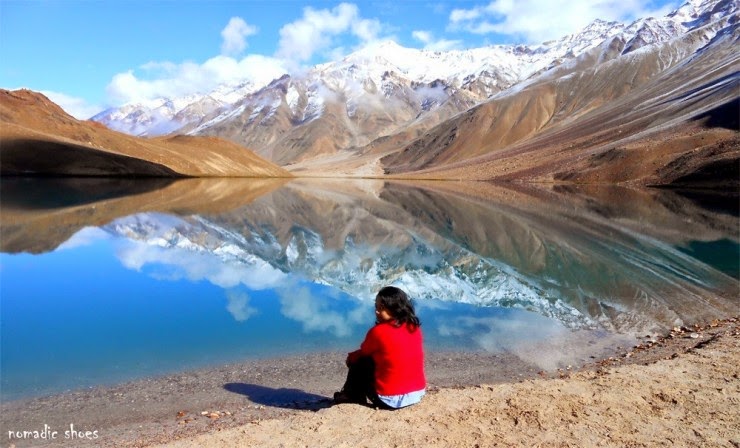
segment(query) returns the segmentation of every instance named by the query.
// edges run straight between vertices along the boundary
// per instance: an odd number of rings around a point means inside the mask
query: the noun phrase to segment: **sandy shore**
[[[434,390],[418,405],[398,411],[382,411],[358,405],[346,404],[280,419],[256,420],[246,425],[160,445],[167,448],[254,446],[330,446],[334,447],[449,446],[587,446],[652,447],[660,446],[725,447],[740,447],[740,332],[736,320],[704,328],[678,329],[666,337],[647,342],[621,355],[621,359],[641,358],[641,362],[623,365],[615,358],[591,365],[583,371],[572,374],[562,373],[563,378],[527,380],[517,383]],[[656,356],[663,359],[649,360]]]
[[[661,336],[645,335],[637,346],[613,351],[579,368],[544,372],[511,356],[479,353],[431,353],[426,361],[430,392],[419,405],[393,413],[355,405],[332,406],[328,399],[344,378],[343,354],[334,353],[250,362],[137,381],[112,387],[90,389],[28,400],[13,401],[1,404],[2,446],[79,446],[126,447],[161,446],[183,447],[218,446],[469,446],[628,446],[738,446],[740,422],[740,329],[736,318],[683,329]],[[55,439],[12,438],[8,431],[42,431],[46,426],[58,432]],[[90,432],[83,438],[65,438],[73,423],[76,434]]]
[[[251,361],[138,380],[114,386],[86,389],[31,399],[11,401],[0,405],[0,418],[3,438],[0,446],[33,447],[79,446],[126,447],[141,447],[242,425],[267,419],[281,418],[326,408],[331,405],[330,397],[340,388],[346,374],[346,368],[343,363],[346,353],[323,353],[309,355]],[[505,383],[538,376],[539,368],[523,362],[514,356],[503,354],[438,352],[428,354],[426,362],[429,387],[433,390],[446,387],[458,387],[488,383]],[[7,431],[42,431],[46,426],[58,432],[56,439],[10,438]],[[98,437],[93,439],[65,439],[65,433],[73,423],[75,431],[97,431]],[[200,415],[218,410],[218,418]]]

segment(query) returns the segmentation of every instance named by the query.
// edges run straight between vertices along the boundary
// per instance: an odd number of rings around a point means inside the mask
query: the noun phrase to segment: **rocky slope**
[[[194,176],[223,176],[270,177],[291,176],[285,170],[261,158],[245,148],[219,138],[209,137],[174,136],[149,139],[134,137],[110,130],[96,122],[76,120],[43,95],[27,90],[10,91],[0,90],[0,151],[2,175],[137,176],[160,176],[171,177]]]
[[[510,87],[534,73],[556,63],[569,54],[578,54],[593,46],[606,36],[616,33],[620,26],[614,23],[597,22],[577,35],[536,47],[514,46],[495,46],[462,51],[434,52],[405,48],[389,41],[367,47],[338,61],[317,66],[304,75],[292,76],[286,75],[194,128],[184,127],[178,131],[223,136],[259,149],[258,153],[282,165],[288,165],[339,154],[353,156],[355,148],[364,146],[377,138],[403,130],[419,135],[432,126]]]
[[[734,2],[715,2],[711,9],[691,15],[693,29],[679,37],[663,43],[646,45],[635,51],[635,38],[628,40],[622,35],[615,36],[565,66],[558,67],[517,87],[517,92],[506,92],[440,125],[401,150],[381,160],[387,173],[407,176],[411,171],[418,177],[583,182],[628,182],[646,184],[676,184],[692,182],[707,185],[737,184],[740,143],[738,136],[738,56],[735,50],[739,36],[737,6]],[[643,45],[650,40],[641,37]]]
[[[180,133],[219,135],[257,149],[258,153],[282,164],[314,158],[365,145],[376,138],[403,129],[414,129],[417,135],[435,124],[488,98],[537,73],[585,51],[625,28],[621,23],[596,21],[579,33],[536,46],[495,46],[459,51],[437,52],[404,48],[390,41],[375,44],[335,62],[319,65],[302,74],[285,75],[266,86],[243,84],[231,87],[223,85],[218,91],[182,98],[157,100],[146,103],[132,104],[102,112],[93,119],[113,128],[137,134],[154,135],[176,129]]]
[[[95,119],[119,129],[154,134],[178,128],[177,133],[217,135],[254,148],[257,153],[301,176],[397,176],[576,182],[622,182],[642,184],[682,184],[725,185],[737,177],[738,84],[736,51],[738,13],[736,2],[725,0],[691,0],[666,17],[641,19],[630,24],[596,21],[580,32],[536,46],[496,46],[460,51],[434,52],[403,48],[390,41],[373,45],[337,61],[315,67],[302,74],[286,75],[263,87],[250,84],[224,87],[204,95],[127,106],[100,114]],[[697,154],[689,154],[686,149],[700,148]]]

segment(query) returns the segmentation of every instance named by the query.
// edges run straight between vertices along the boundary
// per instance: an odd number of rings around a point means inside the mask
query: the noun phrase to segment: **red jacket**
[[[380,395],[399,395],[424,389],[426,385],[424,370],[424,357],[422,344],[423,338],[420,326],[411,332],[408,324],[403,324],[399,327],[395,327],[393,322],[384,322],[376,325],[369,330],[359,350],[350,354],[350,359],[355,359],[359,356],[371,356],[375,364],[375,384],[376,392]]]

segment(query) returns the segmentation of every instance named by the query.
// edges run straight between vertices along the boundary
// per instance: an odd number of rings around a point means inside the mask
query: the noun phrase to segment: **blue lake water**
[[[601,190],[513,189],[482,184],[458,185],[453,188],[353,181],[295,181],[285,184],[246,180],[184,181],[152,184],[115,181],[3,180],[0,270],[0,381],[3,401],[251,359],[355,349],[374,319],[373,296],[380,287],[392,283],[411,293],[424,326],[426,350],[506,352],[547,370],[580,361],[602,344],[630,343],[636,335],[660,331],[674,325],[734,315],[738,310],[738,215],[733,211],[708,209],[676,193],[605,189]]]

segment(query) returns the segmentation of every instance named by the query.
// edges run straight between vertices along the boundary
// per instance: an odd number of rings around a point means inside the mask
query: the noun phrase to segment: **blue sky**
[[[388,0],[344,2],[316,1],[206,1],[0,0],[0,87],[8,89],[27,88],[44,93],[78,118],[86,118],[107,107],[164,96],[179,96],[211,89],[220,83],[246,78],[259,83],[313,64],[335,60],[374,41],[391,39],[406,47],[440,50],[472,48],[491,44],[538,43],[580,30],[596,18],[626,22],[642,17],[663,15],[681,5],[679,0],[588,0],[556,1],[548,0],[418,1]]]

